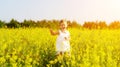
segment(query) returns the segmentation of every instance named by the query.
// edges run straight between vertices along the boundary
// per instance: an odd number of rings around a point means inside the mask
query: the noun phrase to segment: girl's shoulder
[[[70,33],[67,29],[67,34],[70,35]]]
[[[65,30],[66,35],[67,34],[70,34],[68,30]],[[59,34],[63,33],[65,33],[60,30],[58,30]]]
[[[59,30],[57,31],[60,33],[63,31]]]
[[[66,30],[67,33],[70,33],[68,32],[70,31]]]

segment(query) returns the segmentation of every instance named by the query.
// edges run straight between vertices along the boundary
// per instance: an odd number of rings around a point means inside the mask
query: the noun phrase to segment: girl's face
[[[66,29],[67,27],[67,23],[65,22],[61,23],[60,24],[60,29]]]

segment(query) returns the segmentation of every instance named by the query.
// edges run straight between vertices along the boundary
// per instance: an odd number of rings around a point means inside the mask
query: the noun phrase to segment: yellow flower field
[[[64,56],[60,56],[56,57],[55,54],[55,48],[56,36],[54,36],[50,35],[49,29],[45,28],[25,28],[11,29],[7,29],[1,28],[0,31],[0,67],[120,67],[120,30],[110,30],[108,29],[98,30],[78,29],[71,28],[69,30],[71,34],[71,41],[70,39],[71,47],[71,56],[68,56],[66,53]]]

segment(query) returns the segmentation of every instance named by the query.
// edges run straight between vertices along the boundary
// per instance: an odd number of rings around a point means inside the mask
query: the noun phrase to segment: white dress
[[[66,38],[69,38],[70,36],[70,35],[69,31],[65,30],[67,31],[63,32],[60,30],[59,29],[59,34],[56,41],[56,49],[57,53],[62,52],[69,52],[70,50],[70,44],[69,40],[64,39]]]

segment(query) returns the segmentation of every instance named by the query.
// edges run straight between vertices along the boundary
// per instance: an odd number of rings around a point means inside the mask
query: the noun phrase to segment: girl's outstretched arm
[[[59,35],[59,32],[57,30],[56,32],[51,29],[50,30],[51,35]]]

